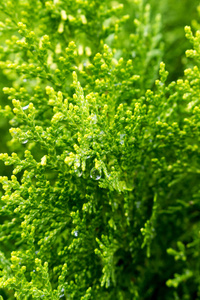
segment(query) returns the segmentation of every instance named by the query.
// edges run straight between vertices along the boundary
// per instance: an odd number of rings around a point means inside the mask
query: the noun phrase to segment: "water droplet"
[[[124,143],[124,136],[127,134],[120,134],[120,144],[123,145]]]
[[[90,172],[90,177],[95,180],[99,180],[101,177],[101,169],[99,169],[93,168]]]
[[[75,159],[74,166],[75,168],[79,168],[80,166],[81,165],[79,160],[77,159]]]
[[[22,144],[26,144],[28,141],[29,140],[26,140],[22,141]]]
[[[19,122],[15,119],[14,118],[8,122],[12,125],[11,126],[15,127],[18,126]]]
[[[96,124],[97,122],[97,115],[95,114],[91,114],[91,122],[92,124]]]
[[[23,107],[22,106],[22,110],[27,110],[29,108],[29,104]]]
[[[113,206],[117,209],[118,207],[118,203],[117,202],[113,202]]]
[[[36,270],[33,270],[33,272],[36,272]]]
[[[64,288],[62,288],[61,291],[62,294],[58,297],[61,298],[65,297],[64,292]]]
[[[83,173],[81,167],[77,168],[74,170],[77,176],[80,177],[81,177]]]
[[[78,235],[78,231],[76,231],[78,230],[74,231],[74,236],[77,237]]]
[[[79,159],[75,160],[74,167],[74,171],[78,177],[81,177],[83,172],[82,171],[81,164],[79,160],[77,160]]]
[[[27,132],[24,132],[24,134],[22,138],[20,138],[20,140],[22,144],[26,144],[28,141],[28,136],[29,138],[28,134],[28,130]]]
[[[136,208],[139,209],[141,205],[141,201],[137,201],[136,204]]]

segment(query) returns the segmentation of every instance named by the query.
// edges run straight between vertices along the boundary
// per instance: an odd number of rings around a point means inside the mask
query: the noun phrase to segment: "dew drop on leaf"
[[[99,180],[101,177],[101,170],[94,168],[90,171],[90,177],[95,180]]]
[[[74,171],[78,177],[81,177],[82,175],[82,171],[81,164],[79,160],[75,160],[74,169]]]
[[[77,229],[74,233],[74,236],[77,237],[78,236],[78,232]]]
[[[28,141],[29,140],[26,140],[22,141],[22,144],[26,144]]]
[[[29,104],[23,107],[22,106],[22,110],[27,110],[29,108]]]
[[[81,168],[77,169],[76,168],[75,172],[78,177],[81,177],[82,176],[82,172]]]

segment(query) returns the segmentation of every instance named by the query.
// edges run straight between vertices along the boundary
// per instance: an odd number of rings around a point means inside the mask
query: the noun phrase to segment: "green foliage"
[[[200,35],[198,22],[193,21],[194,33],[189,26],[185,27],[186,38],[192,45],[192,49],[186,51],[184,76],[170,83],[163,59],[167,58],[166,49],[170,44],[163,35],[163,24],[170,24],[166,20],[162,24],[162,13],[173,3],[165,1],[155,9],[157,1],[123,1],[124,6],[117,1],[57,0],[52,1],[38,0],[28,1],[0,1],[2,20],[0,24],[0,65],[2,82],[1,109],[2,152],[0,158],[5,163],[1,174],[2,194],[0,205],[0,297],[5,300],[56,299],[107,300],[120,299],[200,299],[200,224],[199,220],[200,200],[199,184],[200,170],[199,166],[200,144],[200,99]],[[176,65],[171,64],[170,77],[176,77]],[[174,40],[173,30],[166,32]]]

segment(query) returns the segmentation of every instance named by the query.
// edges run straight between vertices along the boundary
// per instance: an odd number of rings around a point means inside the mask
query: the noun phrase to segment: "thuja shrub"
[[[5,128],[9,127],[9,132],[3,135],[4,147],[8,151],[0,155],[1,160],[8,166],[0,180],[2,185],[0,228],[0,298],[6,300],[53,299],[121,299],[200,299],[200,223],[199,219],[200,203],[199,181],[200,177],[200,110],[199,106],[200,82],[200,34],[198,22],[194,22],[194,34],[189,26],[185,27],[186,36],[193,48],[185,52],[189,62],[182,79],[167,83],[168,74],[162,61],[164,52],[160,14],[152,14],[148,1],[124,1],[124,7],[116,1],[59,0],[49,1],[30,0],[1,1],[1,32],[0,65],[4,96],[1,96],[1,118]],[[128,4],[131,9],[130,15],[124,15]]]

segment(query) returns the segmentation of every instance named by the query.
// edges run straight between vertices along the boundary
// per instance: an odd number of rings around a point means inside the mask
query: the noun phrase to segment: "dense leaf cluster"
[[[9,128],[9,133],[3,135],[4,146],[0,158],[5,164],[0,180],[2,187],[0,208],[0,299],[8,300],[51,299],[97,300],[154,299],[200,299],[200,224],[199,220],[200,202],[199,182],[200,176],[200,99],[200,34],[198,22],[193,20],[194,34],[189,26],[185,27],[186,36],[193,48],[186,51],[185,68],[183,77],[170,82],[163,60],[170,42],[163,39],[161,15],[152,12],[150,4],[154,7],[158,1],[126,0],[121,5],[118,1],[60,0],[49,1],[31,0],[0,1],[2,22],[0,22],[0,67],[4,93],[1,97],[1,128]],[[171,1],[163,1],[166,5],[160,5],[156,10],[164,13]],[[168,30],[168,36],[173,36],[172,31]],[[127,7],[131,8],[127,15]]]

